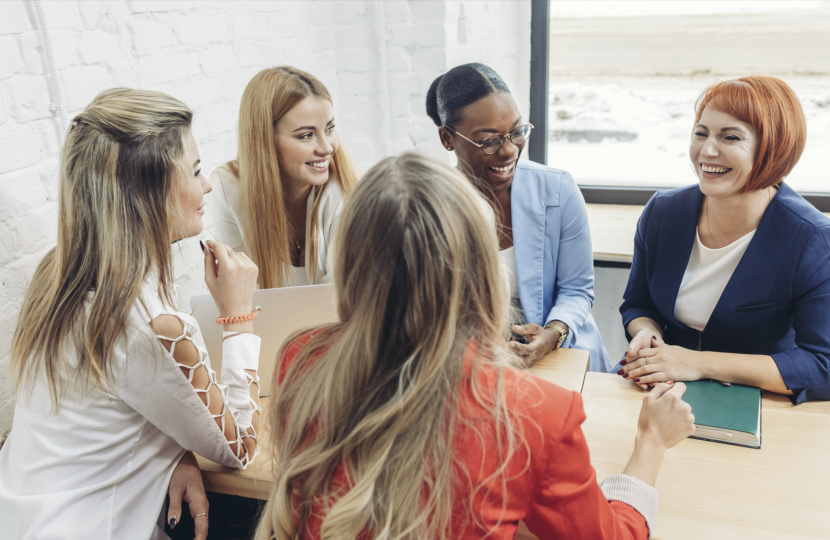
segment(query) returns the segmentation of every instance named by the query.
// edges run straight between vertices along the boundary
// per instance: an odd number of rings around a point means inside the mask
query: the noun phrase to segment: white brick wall
[[[162,90],[186,102],[195,112],[194,130],[206,173],[235,156],[239,99],[248,80],[263,67],[290,64],[315,74],[332,91],[340,136],[365,170],[383,156],[380,59],[375,0],[303,2],[120,0],[105,2],[64,0],[44,3],[56,46],[56,61],[66,89],[71,118],[99,92],[114,85]],[[31,3],[20,1],[0,1],[0,307],[0,435],[10,428],[12,409],[7,377],[8,352],[20,305],[32,274],[43,254],[55,244],[59,123],[49,104],[53,101],[40,36]],[[501,74],[511,88],[523,113],[528,114],[530,1],[435,0],[387,1],[383,3],[387,65],[387,81],[392,153],[414,148],[447,155],[438,142],[435,127],[424,113],[424,95],[434,77],[460,63],[479,61],[489,64]],[[201,255],[195,239],[175,244],[175,279],[181,285],[180,302],[187,306],[192,295],[206,292],[200,271]],[[209,206],[202,238],[212,237]]]

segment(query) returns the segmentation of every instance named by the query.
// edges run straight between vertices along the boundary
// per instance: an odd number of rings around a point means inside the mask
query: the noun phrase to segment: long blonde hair
[[[513,363],[505,347],[509,302],[505,279],[499,267],[495,231],[486,218],[477,192],[460,172],[431,158],[412,153],[382,160],[362,178],[343,214],[337,241],[335,276],[341,322],[325,327],[309,341],[288,369],[268,410],[276,479],[255,538],[259,540],[302,538],[313,507],[322,500],[326,509],[321,528],[322,539],[353,539],[366,530],[379,540],[447,539],[452,525],[453,489],[461,483],[452,445],[456,424],[465,420],[458,412],[462,384],[472,385],[473,398],[491,414],[500,463],[506,464],[514,453],[517,427],[506,407],[502,384],[504,367]],[[482,388],[476,374],[483,361],[497,368],[496,387]],[[346,493],[331,484],[333,472],[340,466],[348,473],[350,488]],[[474,349],[471,374],[463,365]],[[503,475],[504,465],[487,480]],[[472,498],[477,486],[467,486]]]
[[[184,138],[192,122],[192,111],[177,99],[159,92],[119,88],[102,91],[73,121],[61,152],[57,244],[41,261],[27,291],[12,342],[11,369],[16,381],[16,393],[24,388],[29,396],[39,372],[45,372],[54,409],[59,408],[60,381],[67,375],[103,388],[107,385],[112,347],[127,328],[129,314],[151,272],[158,271],[158,295],[170,303],[169,287],[172,283],[171,248],[179,207],[176,192],[182,170],[181,159],[185,152]],[[67,351],[74,348],[79,362],[72,370],[67,363]]]
[[[287,216],[274,128],[277,122],[297,104],[310,95],[333,101],[326,87],[313,75],[289,66],[263,69],[253,77],[244,90],[240,106],[238,133],[239,139],[237,160],[227,164],[228,170],[239,179],[244,212],[243,229],[250,257],[259,267],[258,281],[260,288],[282,287],[291,264],[290,249],[292,237]],[[331,161],[331,174],[326,183],[316,188],[310,227],[309,252],[309,266],[314,280],[317,260],[318,209],[325,189],[332,180],[339,183],[344,199],[348,198],[358,179],[358,168],[340,141]]]

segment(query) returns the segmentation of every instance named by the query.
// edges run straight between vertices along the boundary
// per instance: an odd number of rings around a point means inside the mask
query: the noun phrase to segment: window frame
[[[528,155],[530,160],[547,166],[549,135],[548,115],[549,111],[549,91],[550,33],[550,0],[531,0],[530,71],[530,103],[529,120],[536,128],[533,142],[541,141],[541,144],[530,144]],[[656,192],[673,188],[625,186],[620,187],[582,184],[578,184],[587,204],[645,205]],[[830,212],[830,193],[797,192],[821,212]]]

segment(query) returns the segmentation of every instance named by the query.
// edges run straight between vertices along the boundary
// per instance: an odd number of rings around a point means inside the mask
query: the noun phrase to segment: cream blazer
[[[342,190],[337,182],[331,182],[325,189],[319,209],[317,239],[317,260],[315,276],[312,280],[309,264],[309,242],[311,238],[310,225],[311,227],[313,205],[317,187],[311,190],[307,200],[305,262],[304,266],[309,284],[332,283],[334,278],[333,268],[334,256],[333,247],[343,206]],[[214,226],[215,236],[218,241],[229,246],[235,251],[250,253],[247,247],[243,231],[243,205],[241,199],[241,190],[238,178],[230,172],[226,166],[216,168],[210,179],[213,188],[211,210]],[[287,286],[303,285],[291,276],[286,276]]]

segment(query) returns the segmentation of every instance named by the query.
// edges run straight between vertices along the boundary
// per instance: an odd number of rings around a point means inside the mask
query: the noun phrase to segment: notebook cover
[[[760,402],[760,389],[736,384],[725,386],[715,381],[693,381],[685,382],[687,389],[682,399],[691,405],[696,424],[731,430],[735,430],[755,434],[759,426]]]

